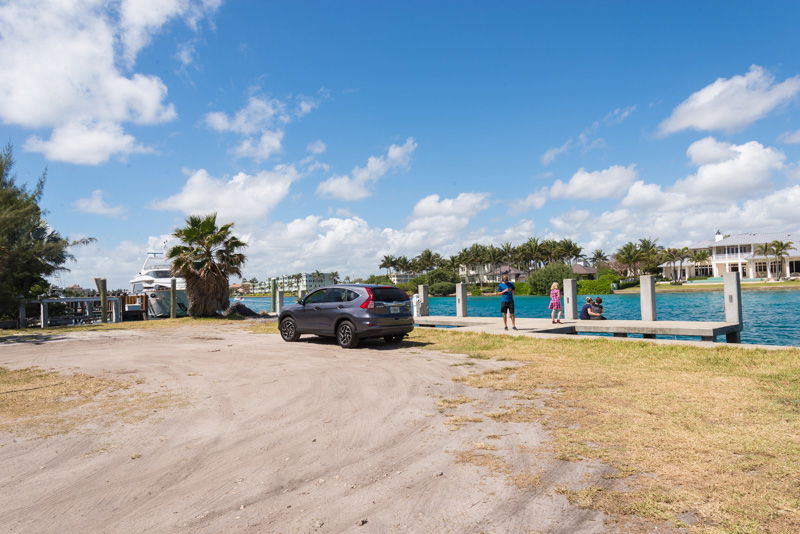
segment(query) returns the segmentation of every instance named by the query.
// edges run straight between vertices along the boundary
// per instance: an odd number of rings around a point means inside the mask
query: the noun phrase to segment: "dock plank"
[[[661,335],[698,337],[711,340],[718,336],[739,332],[742,326],[738,323],[699,321],[662,321],[616,320],[597,321],[585,320],[565,320],[559,324],[554,324],[547,318],[516,318],[517,332],[564,334],[590,333],[623,336],[630,334],[639,334],[649,337]],[[492,333],[505,333],[501,317],[463,317],[441,316],[415,317],[415,323],[420,326],[434,326],[459,327],[465,330]]]

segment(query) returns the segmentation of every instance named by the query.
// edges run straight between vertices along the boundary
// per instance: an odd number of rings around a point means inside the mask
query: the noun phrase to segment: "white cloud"
[[[24,145],[25,149],[32,152],[41,152],[50,160],[89,165],[96,165],[106,162],[112,155],[117,154],[148,153],[153,151],[149,148],[138,144],[133,136],[125,133],[119,124],[112,122],[97,122],[93,123],[69,122],[54,128],[49,140],[43,140],[34,135],[28,138]]]
[[[783,133],[779,138],[779,142],[780,141],[787,144],[800,144],[800,130],[795,130],[797,131]]]
[[[317,140],[312,142],[307,145],[307,152],[317,155],[321,154],[325,152],[327,148],[326,144],[322,140]]]
[[[117,217],[122,217],[125,211],[123,206],[111,206],[104,201],[102,190],[94,190],[91,194],[89,198],[83,198],[76,200],[73,204],[74,208],[79,212]]]
[[[744,195],[757,193],[767,186],[774,172],[783,168],[785,156],[781,151],[764,146],[755,141],[737,145],[718,141],[710,136],[691,144],[686,153],[693,163],[699,165],[697,172],[683,179],[676,181],[671,190],[678,193],[683,193],[696,202],[711,202],[729,199],[734,200]]]
[[[800,90],[800,75],[789,78],[777,84],[774,76],[760,66],[753,65],[746,74],[733,76],[729,79],[719,78],[709,85],[692,94],[674,109],[670,117],[664,120],[659,126],[659,133],[666,135],[687,129],[691,129],[703,131],[718,130],[729,132],[737,131],[766,116],[769,112],[791,100]]]
[[[632,105],[622,108],[617,108],[610,112],[604,117],[603,121],[608,125],[614,125],[622,123],[636,111],[637,107],[636,105]]]
[[[519,213],[533,209],[539,209],[543,207],[546,202],[548,192],[547,188],[542,188],[537,191],[528,195],[527,197],[511,201],[510,209],[511,213]]]
[[[285,125],[310,112],[318,106],[320,101],[302,96],[297,98],[297,103],[293,112],[289,111],[290,106],[278,99],[251,96],[245,107],[231,115],[219,111],[207,113],[205,117],[205,123],[212,130],[239,134],[244,137],[232,151],[236,156],[253,158],[257,161],[264,161],[281,151]],[[325,146],[320,140],[309,145],[309,152],[313,148],[321,151],[311,153],[318,154],[324,152]]]
[[[232,132],[247,135],[253,134],[262,129],[270,127],[277,123],[284,123],[290,121],[285,109],[285,104],[276,99],[250,97],[246,106],[231,116],[221,112],[209,112],[205,117],[206,124],[213,130],[223,132]]]
[[[603,126],[609,127],[620,124],[633,114],[637,108],[636,104],[622,108],[617,108],[606,114],[602,121],[596,120],[577,135],[577,139],[569,139],[561,145],[557,147],[553,147],[544,152],[540,158],[540,162],[545,166],[549,165],[558,157],[567,152],[574,146],[580,147],[582,155],[592,150],[608,146],[603,138],[594,138],[598,131]]]
[[[252,175],[240,172],[228,180],[215,178],[211,176],[203,169],[194,172],[189,176],[180,193],[163,200],[153,202],[153,208],[161,210],[178,210],[188,214],[204,214],[216,212],[221,219],[239,222],[251,222],[263,218],[289,194],[291,184],[299,178],[300,174],[293,165],[278,165],[270,171],[262,171]]]
[[[110,3],[97,0],[76,0],[69,2],[50,0],[35,1],[11,0],[0,6],[0,121],[26,128],[51,128],[55,130],[48,141],[33,137],[26,146],[65,161],[84,164],[99,164],[115,154],[142,152],[141,147],[123,128],[124,123],[157,124],[172,120],[177,115],[173,106],[166,102],[167,88],[158,77],[137,73],[125,75],[117,68],[120,62],[132,65],[137,53],[164,24],[177,17],[188,17],[200,7],[212,5],[188,0],[158,2],[159,6],[131,0],[119,3]],[[78,131],[91,138],[92,144],[78,151],[74,159],[63,145],[71,142],[64,130]],[[156,10],[148,16],[145,8]]]
[[[365,167],[355,167],[352,171],[350,176],[334,176],[320,183],[317,188],[317,193],[323,195],[345,200],[358,200],[371,196],[370,186],[393,169],[408,167],[411,155],[417,147],[414,139],[409,137],[403,145],[390,145],[385,156],[370,156]]]
[[[558,198],[562,197],[595,199],[616,197],[624,195],[637,176],[635,165],[633,164],[626,167],[615,165],[603,170],[588,172],[581,167],[566,184],[557,179],[550,188],[550,193],[553,198]]]
[[[263,161],[268,159],[274,154],[279,153],[282,147],[283,130],[274,131],[264,130],[259,138],[246,138],[234,149],[234,153],[239,157],[249,157],[259,161]]]
[[[559,147],[553,147],[544,152],[540,158],[541,163],[546,166],[550,164],[560,155],[566,152],[570,147],[572,143],[572,140],[568,140]]]

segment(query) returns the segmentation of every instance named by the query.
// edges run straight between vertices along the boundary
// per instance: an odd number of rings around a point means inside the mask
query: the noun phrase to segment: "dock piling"
[[[563,279],[564,295],[564,316],[565,320],[575,320],[578,318],[577,307],[577,279]]]
[[[101,323],[108,323],[108,313],[107,286],[107,282],[105,278],[95,278],[94,280],[99,293],[100,299],[100,315]]]
[[[429,316],[429,302],[428,287],[425,283],[418,286],[419,303],[418,316]]]
[[[738,323],[741,327],[743,323],[741,296],[741,281],[739,272],[730,272],[723,275],[724,291],[724,308],[726,321],[732,323]],[[741,339],[740,329],[738,331],[726,333],[726,341],[730,343],[740,343]]]
[[[275,313],[277,310],[277,293],[278,287],[277,280],[273,279],[271,282],[271,312]]]
[[[177,297],[176,278],[171,278],[170,293],[170,318],[174,320],[177,316]]]
[[[466,284],[462,282],[456,284],[456,317],[465,317],[468,315],[467,310],[467,295]]]
[[[284,293],[286,293],[282,290],[278,290],[277,292],[276,305],[276,313],[280,314],[283,310],[284,306]]]
[[[640,278],[640,298],[641,320],[646,321],[656,321],[656,304],[655,283],[655,279],[653,275],[642,275]]]

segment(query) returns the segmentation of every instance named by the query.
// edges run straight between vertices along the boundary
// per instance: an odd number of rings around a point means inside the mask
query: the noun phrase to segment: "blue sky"
[[[203,0],[53,0],[37,3],[9,0],[0,3],[0,125],[3,140],[15,144],[18,180],[32,183],[45,166],[49,174],[44,201],[51,225],[68,236],[96,236],[96,244],[73,250],[77,260],[56,282],[89,286],[94,276],[106,275],[112,287],[126,287],[148,250],[157,249],[188,214],[216,212],[250,243],[245,274],[259,278],[304,270],[335,270],[352,276],[373,273],[384,254],[413,256],[427,246],[448,255],[471,243],[519,243],[531,236],[575,239],[589,252],[598,247],[610,252],[626,241],[651,236],[667,247],[707,239],[715,232],[800,231],[800,108],[799,5],[795,2],[550,2],[274,2]]]

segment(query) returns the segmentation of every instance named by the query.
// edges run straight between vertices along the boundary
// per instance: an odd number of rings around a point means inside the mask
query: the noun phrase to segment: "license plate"
[[[390,307],[390,313],[394,314],[399,313],[400,313],[400,307],[395,306],[391,306],[393,307]]]

